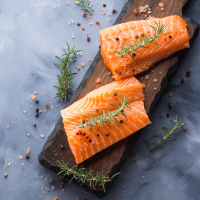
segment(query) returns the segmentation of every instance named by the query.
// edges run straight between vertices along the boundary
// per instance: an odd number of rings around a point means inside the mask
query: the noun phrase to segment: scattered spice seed
[[[7,128],[10,128],[9,124],[8,126],[7,124]]]
[[[28,148],[26,152],[28,155],[30,152],[30,148]]]
[[[96,25],[100,25],[100,22],[98,21],[96,21]]]
[[[121,123],[123,123],[123,120],[118,121]]]
[[[44,135],[42,133],[41,137],[44,138]]]
[[[65,148],[63,144],[61,144],[60,148],[63,149]]]
[[[138,155],[133,156],[132,158],[134,162],[137,161],[138,157]]]
[[[138,15],[138,13],[136,9],[134,9],[134,14],[137,15]]]
[[[49,106],[50,105],[46,104],[46,108],[49,108]]]
[[[34,90],[34,94],[37,94],[36,90],[35,92]]]
[[[109,133],[104,134],[107,136],[109,136]]]
[[[88,59],[88,63],[89,62],[92,60]]]
[[[173,93],[171,91],[168,95],[169,97],[173,96]]]
[[[103,12],[101,13],[104,15],[107,13]]]
[[[161,8],[164,7],[164,3],[162,2],[158,4],[160,8],[161,6]]]
[[[112,72],[108,72],[108,75],[112,74],[110,73]]]
[[[118,71],[118,75],[121,75],[123,73],[119,72]]]
[[[25,156],[27,160],[28,158],[29,160],[29,155],[28,154]]]
[[[90,140],[89,138],[89,142],[92,142],[91,138]]]
[[[172,107],[172,103],[170,102],[168,106],[169,106],[170,109]]]
[[[96,82],[99,83],[101,82],[100,78],[97,78]]]
[[[54,183],[52,182],[54,182],[54,179],[52,178],[50,178],[50,182]]]
[[[55,196],[54,198],[53,196],[53,200],[58,200],[57,196]]]
[[[46,191],[49,191],[49,188],[46,187],[46,189],[45,187]]]
[[[146,178],[144,177],[143,175],[142,179]]]
[[[113,9],[112,14],[117,13],[117,10],[115,9]]]
[[[186,132],[187,130],[187,128],[183,128],[183,132]]]
[[[77,26],[81,26],[81,24],[79,23],[77,23]]]
[[[85,27],[82,27],[82,30],[85,30]]]
[[[171,37],[173,36],[169,35],[169,39],[173,38]]]
[[[154,88],[155,92],[157,89],[155,86]]]
[[[32,99],[33,100],[35,100],[35,96],[33,94]]]
[[[184,83],[184,79],[182,77],[181,82],[182,83]]]
[[[149,75],[145,75],[145,79],[148,80],[149,79]]]
[[[98,137],[101,135],[97,134]]]
[[[83,62],[81,62],[81,67],[84,67],[85,65],[85,63]]]
[[[26,135],[30,136],[30,133],[29,133]]]
[[[116,41],[119,41],[119,38],[117,36]]]
[[[160,70],[159,74],[161,75],[162,73]]]
[[[78,6],[79,2],[80,1],[75,1]]]
[[[80,53],[78,54],[82,56],[82,52],[78,52]]]
[[[153,81],[154,82],[158,82],[158,79],[154,78]]]
[[[39,112],[39,108],[36,108],[36,112],[40,113]]]
[[[77,68],[78,71],[80,71],[80,68]]]
[[[67,1],[66,4],[69,5],[69,1]]]
[[[7,173],[6,174],[5,172],[4,177],[7,178]]]
[[[187,73],[186,71],[186,76],[189,77],[191,72],[189,69]]]
[[[117,96],[117,93],[115,91],[114,96]]]
[[[106,4],[103,4],[103,7],[106,7]]]
[[[36,100],[35,99],[35,103],[38,103],[40,101]]]
[[[167,117],[169,117],[169,114],[167,114]]]
[[[162,116],[159,116],[159,118],[162,118]]]
[[[19,155],[19,159],[22,160],[23,158],[23,156],[21,155]]]
[[[87,41],[89,42],[90,41],[90,37],[87,36]]]
[[[33,126],[36,127],[36,124],[34,122]]]

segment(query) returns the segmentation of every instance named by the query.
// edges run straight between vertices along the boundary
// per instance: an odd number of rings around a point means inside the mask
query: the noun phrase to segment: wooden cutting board
[[[188,51],[187,49],[173,55],[166,59],[156,64],[148,71],[136,76],[140,82],[145,84],[144,92],[145,96],[145,109],[150,117],[155,105],[163,91],[167,85],[169,80],[176,71],[179,65],[179,61],[184,57],[184,54]],[[60,171],[57,160],[61,161],[62,159],[65,163],[69,163],[69,167],[73,167],[76,163],[68,144],[65,132],[63,128],[62,119],[60,118],[57,123],[54,130],[48,138],[39,156],[39,160],[40,164],[58,173]],[[135,1],[129,0],[125,5],[115,23],[116,24],[136,20],[146,20],[146,13],[138,13],[138,15],[134,15],[134,9],[138,10],[139,6],[149,5],[151,12],[147,15],[149,16],[162,18],[171,15],[177,15],[182,16],[182,9],[186,1],[184,0],[164,0],[160,1],[152,0],[141,0]],[[138,138],[140,131],[137,132],[137,133],[115,144],[80,164],[79,167],[92,168],[94,172],[109,171],[110,177],[114,174],[119,171],[122,164],[126,158],[130,148],[130,140]],[[70,103],[71,103],[83,97],[91,91],[101,86],[114,81],[112,75],[108,75],[109,70],[104,65],[103,60],[99,51],[87,72],[80,85],[77,89]],[[191,44],[197,35],[198,33],[198,25],[193,21],[187,18],[184,18],[188,26],[188,30]],[[113,181],[106,184],[106,193],[103,192],[101,187],[99,187],[95,190],[91,189],[88,185],[82,185],[85,189],[99,197],[102,197],[106,195],[113,182]],[[157,4],[163,2],[164,4],[164,11]],[[101,79],[101,83],[96,82],[97,77]],[[61,144],[65,146],[64,150],[60,148]],[[75,184],[80,185],[77,181],[73,181]],[[146,75],[148,75],[150,79],[145,79]],[[158,79],[158,82],[154,82],[153,79]],[[72,178],[67,176],[64,178]]]

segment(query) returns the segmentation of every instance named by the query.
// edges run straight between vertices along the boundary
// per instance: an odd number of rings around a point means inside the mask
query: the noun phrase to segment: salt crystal
[[[73,34],[72,36],[73,40],[75,36]]]
[[[109,18],[110,21],[113,19]]]
[[[51,109],[53,109],[53,105],[52,104]]]
[[[11,166],[11,162],[10,163],[9,161],[8,166]]]
[[[110,15],[109,11],[107,15],[110,16]]]
[[[24,163],[22,163],[22,166],[24,166]]]
[[[91,22],[90,21],[90,25],[93,25],[95,23]]]
[[[164,8],[164,7],[162,7],[161,9],[163,12]]]
[[[146,178],[144,177],[143,175],[142,179]]]
[[[157,89],[155,86],[154,88],[155,92]]]
[[[43,179],[43,176],[41,176],[41,179]],[[43,187],[42,191],[44,189]]]
[[[26,135],[30,136],[30,133],[29,133]]]
[[[105,11],[104,7],[102,10],[103,11]]]
[[[44,135],[42,133],[41,137],[44,138]]]
[[[145,79],[149,80],[147,79],[149,79],[149,75],[145,75]]]
[[[182,123],[181,126],[184,126],[184,123]]]
[[[21,159],[23,159],[23,156],[21,155],[19,155],[19,159],[23,160]]]
[[[68,26],[69,25],[72,23],[68,22]]]
[[[69,5],[69,1],[67,1],[66,4]]]
[[[24,111],[22,111],[26,114],[28,112]]]
[[[157,82],[159,80],[155,78],[154,80],[153,78],[153,82]]]

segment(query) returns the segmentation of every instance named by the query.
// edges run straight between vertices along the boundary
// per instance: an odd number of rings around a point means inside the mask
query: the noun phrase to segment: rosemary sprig
[[[153,43],[158,45],[159,43],[159,42],[156,38],[163,36],[162,32],[163,33],[167,25],[168,24],[160,24],[160,20],[158,24],[155,20],[155,22],[157,27],[153,26],[149,26],[154,30],[154,34],[148,38],[147,35],[149,35],[148,33],[138,37],[139,38],[139,42],[135,40],[131,41],[133,42],[129,44],[129,43],[122,44],[122,46],[114,49],[120,49],[118,50],[114,50],[114,52],[119,54],[121,56],[118,58],[128,58],[127,55],[130,55],[133,60],[135,60],[134,57],[136,54],[134,52],[142,53],[138,51],[138,49],[143,48],[149,48],[145,46],[149,44],[149,43]]]
[[[97,185],[102,186],[104,193],[105,191],[105,185],[106,183],[111,181],[114,177],[121,173],[121,172],[114,174],[110,179],[107,171],[104,175],[103,172],[103,171],[96,174],[95,175],[94,170],[89,169],[89,171],[86,170],[86,168],[78,168],[78,165],[76,165],[71,168],[68,167],[68,162],[66,165],[62,159],[62,162],[58,161],[59,165],[58,165],[61,169],[61,170],[58,174],[58,175],[64,172],[66,173],[63,176],[63,177],[67,175],[72,175],[72,177],[69,183],[74,179],[79,180],[77,181],[82,182],[82,185],[87,182],[89,183],[89,186],[95,190]]]
[[[166,133],[164,135],[160,134],[156,135],[155,136],[159,138],[159,140],[155,140],[155,138],[153,143],[152,143],[150,148],[156,148],[154,147],[159,146],[161,149],[164,145],[165,148],[166,146],[164,142],[166,140],[171,140],[172,137],[176,138],[176,137],[172,135],[174,133],[180,131],[181,127],[180,128],[181,124],[183,124],[185,120],[182,119],[182,118],[178,121],[177,122],[177,117],[176,115],[176,120],[175,122],[171,120],[171,121],[173,125],[163,122],[166,124],[170,126],[171,128],[164,127],[160,128]]]
[[[91,14],[92,16],[93,14],[93,9],[92,11],[93,4],[91,7],[90,2],[89,0],[84,1],[86,0],[75,0],[75,2],[79,2],[76,4],[81,5],[85,7],[80,10],[83,10]],[[86,17],[88,15],[87,13]]]
[[[74,46],[71,50],[68,43],[66,41],[67,47],[67,49],[66,50],[63,46],[62,49],[64,50],[64,54],[60,57],[58,56],[55,56],[60,59],[59,62],[61,63],[57,64],[54,64],[61,68],[60,73],[60,75],[57,75],[58,81],[59,86],[54,85],[54,87],[56,87],[58,92],[57,92],[55,97],[53,98],[60,97],[61,97],[61,102],[64,97],[65,100],[69,100],[70,95],[72,95],[72,89],[71,89],[74,83],[73,81],[72,83],[73,76],[77,73],[72,73],[70,69],[69,70],[69,65],[76,61],[75,58],[76,58],[76,54],[75,53],[82,51],[80,50],[76,50],[75,51]]]
[[[81,124],[76,124],[81,128],[90,129],[90,133],[93,127],[97,127],[97,130],[99,130],[101,126],[109,126],[110,128],[110,124],[113,124],[114,119],[119,127],[119,124],[116,118],[116,117],[120,115],[120,114],[124,116],[128,122],[128,119],[123,111],[127,107],[131,109],[131,107],[129,107],[128,102],[134,97],[130,98],[126,98],[124,94],[124,101],[122,101],[119,97],[115,98],[121,102],[121,106],[116,105],[109,103],[108,103],[116,108],[116,110],[112,111],[111,111],[107,109],[103,108],[105,111],[104,110],[102,115],[97,109],[96,112],[100,115],[96,116],[93,114],[88,114],[88,118],[83,120],[81,115]],[[104,112],[107,111],[107,113]]]

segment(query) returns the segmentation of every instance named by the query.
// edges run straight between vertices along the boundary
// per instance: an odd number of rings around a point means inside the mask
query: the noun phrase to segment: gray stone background
[[[99,49],[98,34],[101,29],[112,26],[127,0],[122,0],[92,0],[94,14],[89,22],[81,16],[81,7],[76,5],[74,1],[70,0],[70,5],[66,5],[66,1],[56,0],[0,0],[0,130],[0,200],[24,200],[53,199],[56,195],[59,200],[70,200],[87,198],[89,200],[97,200],[98,198],[75,186],[67,183],[64,193],[61,189],[61,182],[56,174],[40,165],[38,161],[38,155],[60,116],[60,110],[68,104],[55,97],[56,89],[52,86],[57,84],[57,75],[60,69],[54,65],[58,60],[54,57],[62,54],[61,46],[66,47],[65,41],[83,52],[83,56],[77,55],[77,62],[70,67],[75,71],[76,66],[82,68],[75,77],[74,91],[76,89],[90,65],[87,59],[93,60]],[[154,114],[151,118],[152,124],[143,130],[140,138],[121,169],[121,174],[116,179],[105,200],[126,199],[130,200],[137,199],[160,199],[164,200],[173,199],[185,200],[190,199],[200,199],[200,159],[199,155],[200,147],[199,105],[200,91],[199,85],[200,45],[200,36],[198,36],[183,60],[176,74],[162,96]],[[170,119],[174,120],[176,115],[186,119],[185,125],[187,132],[176,133],[177,139],[167,142],[167,148],[151,150],[142,140],[150,141],[153,135],[163,132],[160,129]],[[186,16],[200,23],[200,0],[190,0],[184,10]],[[31,150],[29,159],[19,160],[19,154],[25,156],[28,146]],[[35,117],[37,107],[47,112],[40,113],[39,118]],[[37,90],[36,98],[40,101],[37,105],[31,98]],[[103,3],[108,4],[105,8],[106,15],[102,15]],[[112,9],[117,9],[117,14],[108,16],[108,12],[112,13]],[[136,153],[139,157],[136,163],[131,158]],[[168,106],[170,99],[174,102],[170,111]],[[185,72],[191,70],[191,77],[186,77]],[[45,104],[53,105],[53,109],[46,109]],[[180,83],[181,78],[185,78],[185,84]],[[173,92],[173,97],[168,97],[168,92]],[[87,35],[92,39],[89,43],[86,39]],[[86,62],[85,67],[81,67],[81,62]],[[48,187],[50,191],[42,190],[43,187]],[[81,27],[76,26],[77,21],[81,23]],[[8,173],[8,177],[4,179],[4,173]],[[55,179],[53,183],[49,182],[51,178]],[[100,22],[99,26],[95,25],[96,21]],[[83,25],[86,31],[80,30]],[[32,127],[35,122],[38,127]],[[170,117],[165,117],[168,112]],[[44,133],[44,139],[40,135]],[[72,37],[74,32],[74,40]]]

